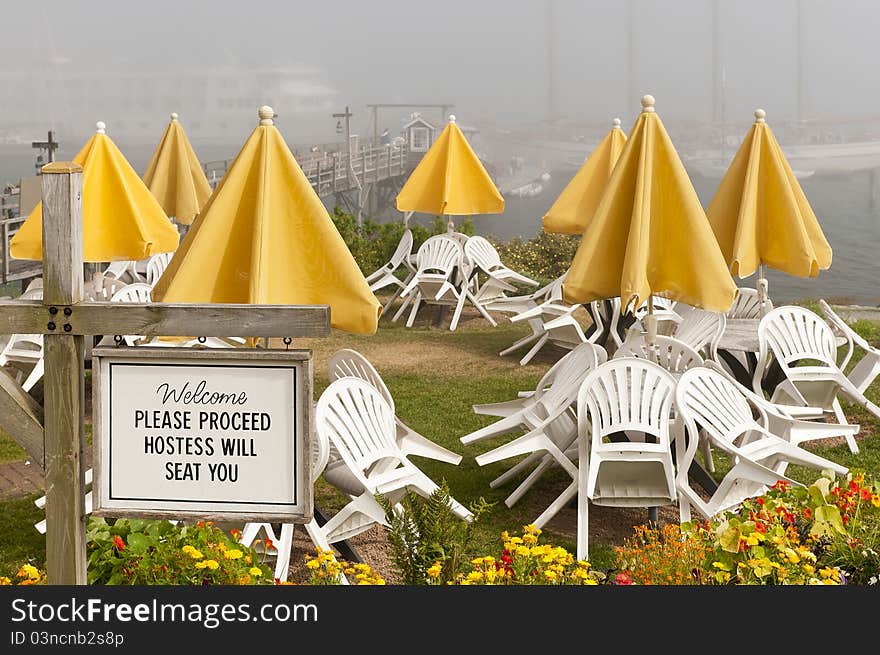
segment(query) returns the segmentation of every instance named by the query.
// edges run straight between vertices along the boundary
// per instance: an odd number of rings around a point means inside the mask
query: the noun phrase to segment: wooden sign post
[[[82,458],[84,438],[84,335],[133,334],[148,336],[200,336],[301,337],[327,336],[330,331],[329,306],[83,302],[82,168],[76,163],[55,162],[42,167],[44,300],[40,301],[0,301],[0,333],[44,334],[44,409],[41,417],[39,405],[4,372],[0,372],[0,425],[24,446],[35,463],[42,462],[45,472],[47,531],[47,575],[49,584],[86,584],[84,485]],[[43,431],[42,445],[38,436]]]

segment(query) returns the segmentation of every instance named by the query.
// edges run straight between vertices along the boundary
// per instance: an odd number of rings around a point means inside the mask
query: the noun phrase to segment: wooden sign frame
[[[310,350],[286,350],[142,347],[99,348],[92,351],[93,443],[93,514],[97,516],[166,519],[195,519],[225,521],[307,523],[313,518],[313,491],[311,477],[311,427],[313,423],[312,380],[312,354]],[[198,367],[226,366],[251,369],[255,368],[290,369],[295,371],[292,426],[296,432],[292,446],[294,487],[293,503],[257,499],[252,502],[203,499],[197,501],[188,499],[111,498],[109,454],[113,437],[110,426],[112,368],[114,364],[145,366]],[[268,509],[270,505],[280,508],[276,511]],[[286,484],[280,478],[278,484]]]

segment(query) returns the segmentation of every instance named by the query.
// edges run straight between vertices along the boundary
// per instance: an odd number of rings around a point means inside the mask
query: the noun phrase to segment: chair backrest
[[[658,296],[653,296],[653,312],[658,320],[671,320],[678,323],[682,320],[680,315],[675,310],[676,302],[666,298]],[[648,310],[649,304],[647,300],[635,310],[634,314],[637,320],[641,320],[648,315]]]
[[[402,462],[406,461],[396,441],[396,428],[394,410],[377,389],[363,379],[352,377],[343,377],[332,382],[321,395],[316,406],[316,431],[331,443],[354,474],[364,477],[375,462],[389,458],[397,459]]]
[[[427,239],[420,247],[417,254],[417,266],[420,273],[433,271],[450,274],[456,266],[461,265],[462,255],[462,249],[457,240],[444,235],[436,235]]]
[[[594,369],[601,363],[607,360],[607,354],[603,348],[589,342],[584,342],[574,348],[562,358],[547,372],[539,385],[547,385],[547,378],[551,376],[550,388],[543,392],[535,402],[536,409],[544,412],[541,418],[545,418],[574,403],[580,383],[589,372]]]
[[[654,436],[660,444],[669,444],[669,421],[676,383],[675,378],[666,370],[649,360],[630,358],[610,359],[589,373],[582,382],[577,395],[577,413],[580,434],[591,434],[591,451],[597,452],[614,448],[613,444],[603,444],[604,437],[621,431],[632,430]]]
[[[135,283],[124,286],[113,294],[110,299],[113,302],[124,302],[147,303],[151,302],[152,285],[145,283]]]
[[[328,373],[330,382],[347,377],[353,377],[362,379],[369,383],[377,389],[391,406],[393,410],[395,404],[390,392],[381,377],[371,363],[360,353],[351,349],[341,349],[332,355],[328,363]]]
[[[836,313],[824,299],[820,299],[819,302],[820,307],[828,322],[838,329],[848,340],[854,343],[864,350],[872,350],[871,345],[843,319]]]
[[[722,313],[693,308],[685,314],[681,322],[676,326],[674,337],[688,345],[697,352],[708,346],[707,354],[714,358],[717,348],[717,344],[724,332],[726,325],[726,316]]]
[[[146,269],[146,278],[147,284],[154,286],[162,276],[170,261],[171,257],[171,253],[162,253],[150,257],[147,262]]]
[[[761,306],[759,294],[755,289],[739,287],[739,291],[731,307],[726,313],[726,318],[739,318],[750,319],[761,318]],[[769,311],[773,309],[772,301],[768,297],[765,310]]]
[[[653,345],[648,343],[645,335],[639,335],[627,339],[620,345],[614,355],[614,359],[630,357],[649,360],[673,374],[678,375],[695,366],[702,366],[704,361],[702,356],[694,349],[687,344],[675,338],[657,334]]]
[[[769,349],[782,367],[787,368],[789,364],[805,359],[817,360],[833,368],[837,368],[837,346],[833,332],[826,322],[815,313],[803,307],[786,305],[772,310],[763,317],[758,325],[759,361],[765,362]]]
[[[409,229],[405,229],[397,246],[389,261],[389,266],[393,269],[395,269],[403,263],[407,257],[411,254],[413,242],[413,232]]]
[[[491,243],[483,237],[477,236],[471,236],[464,245],[464,253],[470,260],[473,263],[486,273],[489,274],[497,267],[502,265],[499,254]]]
[[[675,395],[677,408],[692,434],[696,435],[697,426],[702,427],[717,439],[732,443],[740,435],[754,427],[759,427],[753,416],[750,404],[743,392],[724,375],[711,368],[703,367],[689,370],[682,375],[678,382]]]
[[[35,288],[30,288],[21,294],[18,298],[18,300],[42,300],[43,296],[43,287],[33,287]]]

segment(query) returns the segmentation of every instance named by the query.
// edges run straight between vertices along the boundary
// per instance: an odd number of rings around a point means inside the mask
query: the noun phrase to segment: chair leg
[[[533,523],[540,528],[544,527],[560,510],[564,508],[577,493],[577,481],[572,481],[569,485],[542,513]]]
[[[458,296],[458,299],[451,323],[449,327],[450,331],[454,331],[457,327],[463,308],[464,303],[466,296],[466,291],[461,291]]]
[[[497,325],[497,323],[491,315],[485,309],[480,302],[479,303],[469,289],[465,293],[471,302],[478,310],[482,315],[493,327]]]
[[[392,321],[395,322],[402,316],[406,308],[414,299],[416,294],[412,293],[405,296],[401,296],[403,300],[400,306],[395,314],[392,318]]]
[[[276,544],[276,564],[274,572],[274,577],[283,582],[287,580],[293,543],[294,524],[282,524],[281,533],[278,544]]]
[[[542,458],[542,453],[535,452],[527,457],[490,482],[490,488],[497,488],[503,485],[537,462]]]
[[[44,371],[44,361],[42,357],[36,361],[32,370],[22,385],[23,390],[29,392],[34,385],[43,377]]]
[[[510,346],[504,350],[499,353],[499,356],[504,356],[512,352],[513,352],[521,347],[533,342],[541,336],[540,333],[534,333],[518,340]]]
[[[520,365],[526,365],[537,353],[545,344],[549,338],[549,333],[544,333],[537,342],[520,361]]]
[[[715,467],[712,455],[710,443],[707,439],[702,439],[700,443],[700,447],[703,457],[706,470],[710,473],[715,473]]]
[[[553,462],[553,458],[549,456],[545,455],[537,466],[505,500],[505,505],[510,508],[531,488],[544,472]]]
[[[847,425],[848,421],[837,398],[834,399],[832,406],[833,410],[838,423]],[[856,442],[854,435],[848,434],[844,436],[851,453],[855,454],[859,453],[859,448]]]
[[[421,292],[417,292],[416,296],[413,302],[413,306],[406,324],[407,327],[412,327],[422,299]]]

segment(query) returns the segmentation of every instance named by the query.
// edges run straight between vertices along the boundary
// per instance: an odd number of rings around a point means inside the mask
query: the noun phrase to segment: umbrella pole
[[[756,284],[760,302],[760,311],[762,317],[766,312],[766,305],[768,298],[768,282],[765,277],[764,265],[762,262],[759,266],[759,277]]]
[[[454,224],[453,220],[452,215],[446,215],[448,216],[447,225],[447,232],[450,233],[454,232]]]
[[[648,302],[648,314],[645,319],[645,324],[647,335],[647,342],[649,347],[654,348],[656,344],[657,328],[657,321],[654,312],[653,295],[649,295]]]

